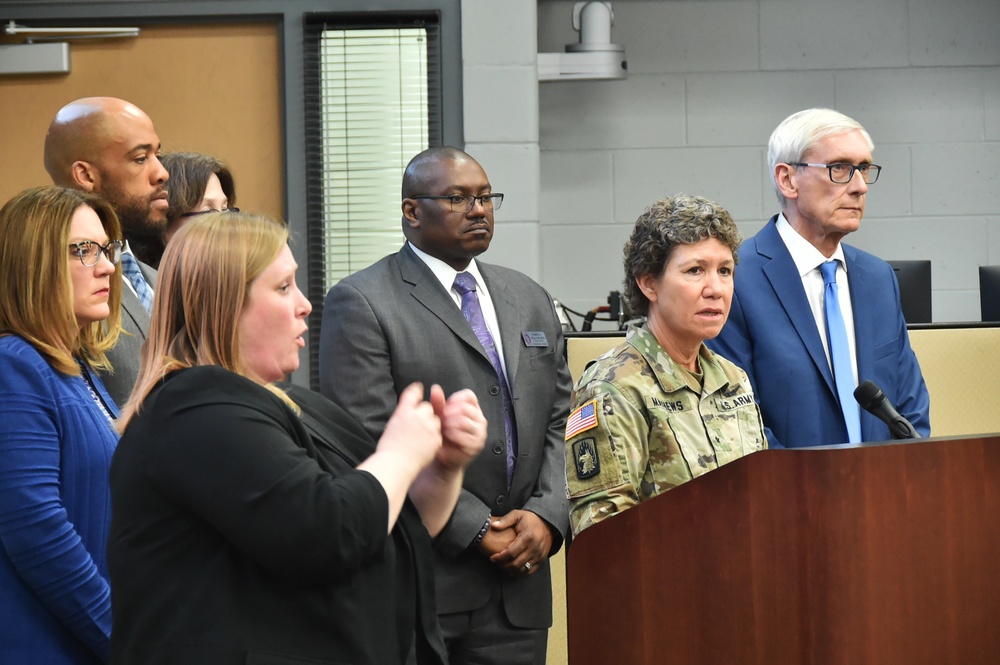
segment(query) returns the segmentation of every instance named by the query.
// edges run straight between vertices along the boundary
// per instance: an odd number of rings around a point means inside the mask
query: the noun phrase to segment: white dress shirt
[[[792,227],[783,214],[779,214],[776,224],[777,231],[789,251],[799,273],[807,299],[810,305],[828,363],[833,372],[826,330],[826,320],[824,304],[825,285],[819,266],[830,260],[837,260],[838,266],[836,277],[838,289],[838,299],[846,328],[855,386],[858,382],[855,332],[853,314],[846,263],[842,246],[838,244],[833,256],[827,258]]]
[[[420,259],[425,263],[452,298],[458,308],[461,309],[461,295],[453,288],[455,277],[461,272],[468,272],[475,278],[477,289],[476,289],[486,325],[492,337],[499,356],[504,359],[503,370],[509,386],[509,376],[507,376],[506,364],[496,311],[486,284],[474,259],[464,271],[457,271],[443,261],[424,252],[411,243],[407,244]]]

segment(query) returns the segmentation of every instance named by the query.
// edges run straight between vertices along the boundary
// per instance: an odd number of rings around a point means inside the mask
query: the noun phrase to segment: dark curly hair
[[[679,245],[696,243],[709,238],[716,238],[732,250],[734,261],[738,262],[737,251],[742,239],[729,212],[714,202],[702,197],[679,194],[653,202],[637,219],[631,235],[624,247],[624,263],[625,273],[624,292],[633,315],[648,315],[649,302],[636,283],[636,278],[643,275],[661,276],[674,249]]]

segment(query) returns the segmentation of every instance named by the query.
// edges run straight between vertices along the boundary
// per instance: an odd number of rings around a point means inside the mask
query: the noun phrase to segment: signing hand
[[[415,466],[414,474],[434,460],[442,445],[440,419],[436,416],[432,403],[423,401],[423,386],[419,383],[412,383],[400,395],[396,408],[386,425],[384,432],[377,445],[377,451],[391,454]]]
[[[445,471],[455,471],[463,469],[482,451],[487,433],[487,421],[480,408],[476,397],[473,391],[466,389],[458,391],[445,401],[443,389],[437,385],[431,387],[430,401],[440,421],[443,443],[434,460]]]

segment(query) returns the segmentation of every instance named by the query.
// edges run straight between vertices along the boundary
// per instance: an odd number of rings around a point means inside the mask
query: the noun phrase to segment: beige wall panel
[[[1000,375],[1000,328],[975,328],[910,330],[910,341],[919,362],[929,391],[931,432],[933,436],[971,435],[1000,432],[1000,413],[995,400],[997,380]]]
[[[1000,373],[1000,327],[917,329],[909,331],[910,342],[919,362],[930,396],[931,409],[930,413],[932,436],[974,435],[1000,432],[1000,412],[995,403],[996,384]],[[567,338],[567,353],[569,368],[575,382],[582,373],[587,363],[622,342],[623,337]]]
[[[237,181],[238,207],[280,218],[283,214],[282,135],[280,96],[279,39],[276,23],[239,23],[233,24],[142,26],[140,37],[111,40],[83,40],[71,43],[71,73],[64,75],[0,76],[0,203],[27,187],[51,183],[43,167],[42,152],[45,132],[56,111],[67,102],[86,96],[115,96],[131,101],[148,113],[153,120],[165,151],[184,150],[208,153],[228,161]]]

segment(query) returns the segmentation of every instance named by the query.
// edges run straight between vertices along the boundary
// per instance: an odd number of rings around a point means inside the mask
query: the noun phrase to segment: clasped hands
[[[490,557],[490,561],[511,575],[526,576],[534,574],[548,558],[552,545],[552,534],[548,523],[536,514],[527,510],[513,510],[502,516],[492,518],[490,527],[479,545],[480,552]]]
[[[437,385],[432,386],[429,401],[423,401],[423,386],[417,382],[407,387],[400,395],[396,410],[387,428],[387,432],[397,426],[409,433],[406,439],[411,455],[416,455],[421,466],[429,465],[426,470],[442,478],[460,473],[482,451],[487,433],[487,423],[474,392],[468,389],[460,390],[446,399],[442,388]],[[490,527],[478,547],[491,561],[509,574],[523,576],[534,574],[547,559],[553,543],[550,525],[535,513],[525,510],[513,510],[502,516],[492,518]]]

